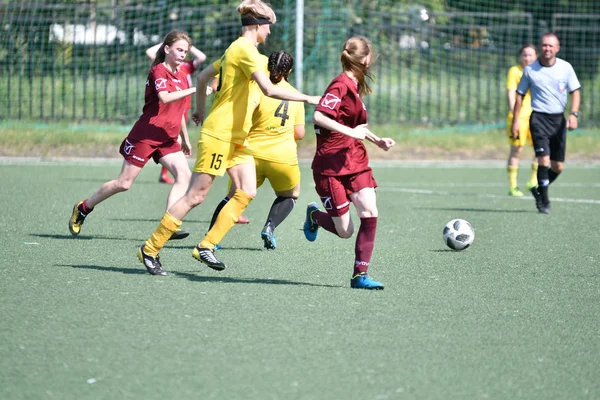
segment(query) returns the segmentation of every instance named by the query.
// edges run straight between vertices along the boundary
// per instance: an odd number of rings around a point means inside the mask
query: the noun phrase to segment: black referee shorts
[[[549,155],[552,161],[564,162],[566,150],[566,120],[563,114],[548,114],[533,111],[531,115],[530,120],[530,128],[534,150],[537,157]]]

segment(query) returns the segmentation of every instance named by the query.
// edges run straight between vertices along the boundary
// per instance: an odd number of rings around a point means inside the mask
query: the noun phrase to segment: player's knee
[[[354,228],[352,225],[350,226],[337,232],[339,237],[343,239],[347,239],[352,237],[354,232]]]
[[[515,157],[519,157],[521,153],[522,149],[522,147],[516,146],[511,148],[511,155]]]
[[[185,196],[185,198],[191,208],[195,207],[201,204],[204,200],[207,194],[202,192],[188,191]]]
[[[180,182],[189,182],[191,178],[191,172],[188,168],[184,168],[176,171],[175,175],[175,179]]]
[[[295,200],[297,200],[299,197],[300,193],[300,189],[299,185],[293,189],[290,197],[291,197]]]
[[[253,199],[256,197],[257,192],[256,187],[252,188],[247,188],[241,189],[245,194]]]
[[[115,186],[116,191],[119,192],[123,192],[129,190],[133,182],[132,180],[117,180]]]
[[[375,208],[371,210],[365,210],[358,213],[359,218],[374,218],[378,217],[378,210]]]

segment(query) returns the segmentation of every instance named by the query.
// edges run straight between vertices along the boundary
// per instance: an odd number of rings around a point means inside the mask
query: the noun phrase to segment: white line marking
[[[379,186],[376,191],[388,192],[387,191],[429,195],[450,196],[461,196],[485,198],[499,198],[508,199],[510,198],[506,195],[479,193],[460,193],[445,191],[438,191],[421,189],[405,188],[383,187]],[[600,200],[586,199],[556,198],[551,196],[551,202],[580,203],[579,204],[600,204]],[[533,201],[532,196],[526,196],[518,198],[513,197],[514,200],[520,200]]]

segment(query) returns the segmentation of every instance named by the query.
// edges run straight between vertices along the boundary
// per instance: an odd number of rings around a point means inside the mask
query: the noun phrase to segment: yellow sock
[[[532,188],[533,187],[537,186],[537,179],[538,163],[536,162],[532,162],[531,167],[531,171],[530,175],[529,184]]]
[[[513,166],[509,165],[508,167],[507,165],[507,172],[509,183],[509,189],[513,189],[517,187],[518,167],[519,166]]]
[[[145,243],[144,252],[155,258],[175,231],[181,226],[182,222],[174,217],[167,211],[161,220],[157,228]]]
[[[198,247],[203,248],[214,248],[215,244],[220,243],[223,238],[227,233],[235,224],[240,215],[241,215],[253,198],[244,192],[238,189],[236,190],[234,195],[227,203],[220,212],[213,226],[207,234],[199,244]]]

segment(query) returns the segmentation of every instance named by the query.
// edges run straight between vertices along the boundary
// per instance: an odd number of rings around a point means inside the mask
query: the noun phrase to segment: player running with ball
[[[308,241],[314,241],[320,227],[342,238],[349,238],[353,235],[354,227],[349,211],[351,202],[355,206],[361,222],[356,238],[354,267],[351,283],[351,288],[383,290],[384,285],[370,278],[367,274],[374,246],[378,214],[375,190],[377,184],[372,174],[366,149],[362,141],[365,138],[387,151],[396,143],[390,138],[379,138],[368,129],[366,108],[361,98],[373,92],[366,80],[373,80],[369,69],[372,59],[372,44],[367,38],[358,36],[350,38],[344,44],[340,60],[344,71],[330,83],[314,113],[315,131],[317,135],[317,147],[312,166],[316,190],[326,211],[320,211],[315,203],[308,204],[304,232]]]

